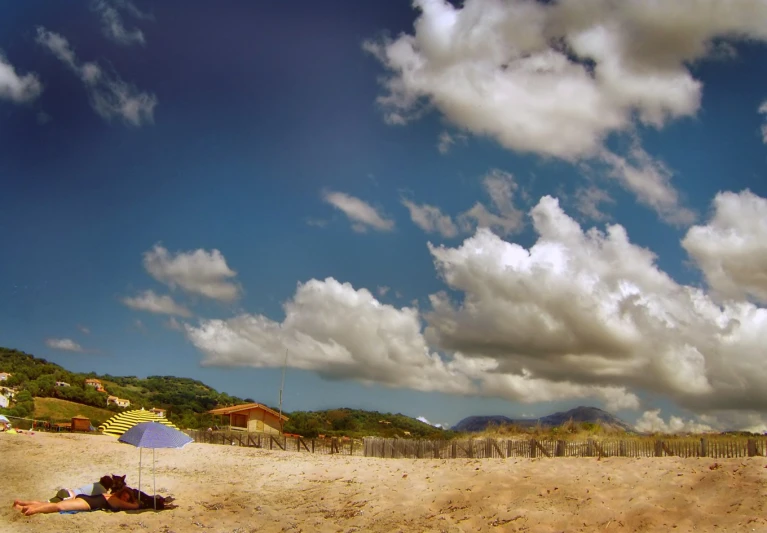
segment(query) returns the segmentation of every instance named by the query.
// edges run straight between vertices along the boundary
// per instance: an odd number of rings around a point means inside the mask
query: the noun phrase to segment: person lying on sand
[[[60,502],[47,502],[15,500],[12,508],[18,509],[26,516],[43,513],[54,513],[64,511],[84,511],[107,510],[117,511],[124,510],[139,510],[139,503],[135,500],[132,489],[126,487],[114,493],[91,496],[80,494],[71,499],[67,499]]]
[[[59,490],[53,498],[48,501],[52,503],[57,503],[63,500],[73,498],[79,495],[95,496],[108,493],[113,490],[117,490],[125,486],[124,480],[126,476],[118,476],[112,475],[110,476],[102,476],[98,482],[85,485],[76,489],[72,489],[64,488]]]

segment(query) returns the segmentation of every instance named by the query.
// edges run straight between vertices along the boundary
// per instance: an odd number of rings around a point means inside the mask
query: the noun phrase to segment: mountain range
[[[636,431],[633,427],[624,421],[608,412],[595,407],[580,406],[568,411],[555,413],[539,418],[512,419],[502,415],[484,416],[471,416],[463,419],[450,429],[461,432],[480,432],[492,425],[514,425],[524,427],[532,427],[538,425],[545,427],[555,427],[560,426],[568,421],[598,423],[605,427],[627,431]]]

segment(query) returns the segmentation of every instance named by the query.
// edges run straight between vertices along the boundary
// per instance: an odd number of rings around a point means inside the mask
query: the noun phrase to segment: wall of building
[[[249,410],[248,431],[253,432],[259,432],[280,435],[280,425],[278,417],[261,409],[255,409],[250,411]]]

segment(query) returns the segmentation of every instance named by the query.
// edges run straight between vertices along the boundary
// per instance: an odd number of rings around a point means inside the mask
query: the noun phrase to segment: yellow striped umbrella
[[[112,417],[99,427],[99,430],[108,435],[118,437],[137,424],[142,422],[155,421],[175,429],[179,429],[167,419],[156,414],[142,409],[123,412]]]

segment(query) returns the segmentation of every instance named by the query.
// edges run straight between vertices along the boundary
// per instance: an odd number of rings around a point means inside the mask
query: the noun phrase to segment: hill
[[[130,409],[156,407],[166,409],[168,418],[178,426],[191,428],[206,427],[213,423],[212,417],[206,412],[215,407],[232,405],[253,401],[221,393],[197,380],[170,376],[128,377],[71,372],[56,364],[21,351],[0,347],[0,372],[8,372],[13,375],[2,384],[19,390],[14,400],[14,405],[8,409],[0,409],[0,413],[12,416],[25,417],[36,416],[53,420],[65,420],[72,415],[56,409],[46,416],[38,413],[37,398],[58,399],[99,409],[113,414],[125,410],[113,405],[106,406],[107,394],[130,400]],[[86,378],[95,378],[101,381],[108,394],[85,385]],[[65,382],[69,386],[57,386],[56,382]],[[95,419],[106,415],[100,414]]]
[[[378,436],[387,438],[402,437],[430,439],[448,439],[454,436],[454,432],[435,427],[403,414],[380,413],[376,411],[369,411],[345,408],[320,411],[296,411],[289,413],[290,419],[284,426],[284,431],[288,433],[295,433],[311,438],[315,437],[320,434],[330,435],[343,435],[353,437]]]
[[[106,406],[106,395],[84,384],[86,378],[95,378],[101,381],[108,394],[130,400],[130,409],[156,407],[166,409],[168,419],[181,428],[203,428],[212,426],[217,422],[206,412],[217,407],[253,402],[250,398],[243,399],[220,392],[196,380],[171,376],[125,377],[71,372],[58,365],[17,350],[0,347],[0,371],[14,374],[5,384],[20,390],[11,409],[0,409],[0,414],[58,421],[67,421],[77,414],[88,416],[94,422],[102,422],[111,415],[123,410],[114,405]],[[285,412],[289,419],[284,428],[285,432],[312,437],[321,434],[329,435],[431,438],[446,439],[454,434],[404,415],[344,408],[320,411],[303,411]],[[67,382],[70,386],[62,387],[55,386],[57,381]]]
[[[581,423],[599,424],[606,428],[628,431],[634,431],[634,428],[619,418],[604,410],[594,407],[579,406],[568,411],[556,413],[535,419],[513,419],[503,416],[473,416],[462,419],[451,429],[455,431],[468,432],[480,432],[493,425],[514,425],[523,428],[528,428],[536,426],[549,427],[558,427],[571,421]]]
[[[34,407],[33,418],[38,419],[43,419],[55,421],[62,420],[68,420],[75,416],[79,415],[84,416],[90,419],[92,425],[96,427],[116,414],[106,409],[98,408],[55,398],[34,398]]]

